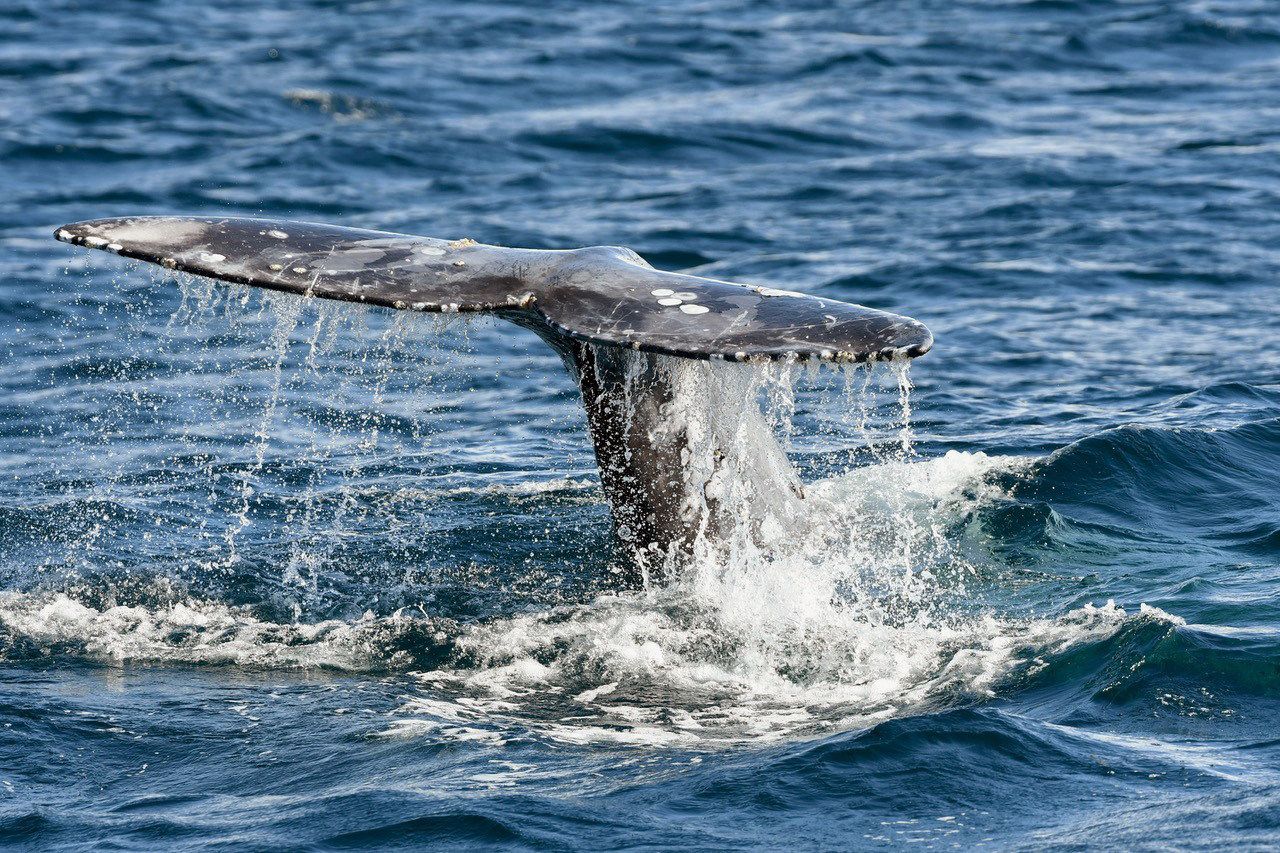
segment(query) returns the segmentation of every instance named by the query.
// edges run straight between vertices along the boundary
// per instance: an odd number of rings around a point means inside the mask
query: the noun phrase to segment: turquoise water
[[[0,803],[0,844],[28,850],[659,849],[1273,849],[1280,840],[1280,322],[1275,281],[1280,268],[1280,18],[1266,2],[866,2],[843,8],[765,3],[633,4],[193,4],[18,4],[0,12]],[[789,374],[769,404],[827,532],[801,559],[742,552],[660,589],[625,590],[576,392],[554,356],[528,332],[489,321],[449,324],[184,280],[53,242],[52,228],[79,219],[139,213],[266,215],[531,247],[627,244],[656,266],[830,296],[920,318],[938,342],[902,379],[889,370]]]

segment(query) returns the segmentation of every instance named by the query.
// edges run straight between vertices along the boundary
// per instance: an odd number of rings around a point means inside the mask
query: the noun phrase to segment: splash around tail
[[[615,532],[634,563],[630,581],[640,584],[666,581],[701,549],[718,547],[744,536],[762,548],[803,524],[804,489],[756,403],[765,364],[772,362],[856,363],[917,358],[933,346],[928,328],[909,318],[821,297],[655,270],[632,251],[614,246],[552,251],[502,248],[475,243],[280,220],[226,218],[137,217],[80,222],[57,229],[56,239],[215,279],[303,295],[433,313],[489,312],[535,332],[559,354],[581,391],[605,494],[611,504]],[[727,373],[710,363],[721,361],[752,364]]]

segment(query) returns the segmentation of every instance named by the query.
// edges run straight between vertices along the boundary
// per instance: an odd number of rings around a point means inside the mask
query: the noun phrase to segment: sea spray
[[[572,737],[616,739],[615,726],[626,723],[636,736],[659,742],[672,735],[671,728],[643,724],[680,719],[678,741],[687,741],[693,728],[764,734],[822,725],[833,708],[846,715],[856,706],[867,718],[899,710],[898,699],[930,695],[921,688],[948,667],[956,650],[1006,628],[987,619],[977,625],[953,619],[938,575],[922,568],[950,559],[941,542],[911,516],[936,510],[936,494],[919,507],[919,490],[898,489],[910,480],[909,385],[900,371],[891,371],[900,413],[894,458],[878,467],[893,469],[878,485],[901,494],[878,496],[856,492],[856,481],[817,489],[814,499],[795,503],[803,517],[762,516],[762,491],[778,488],[781,476],[767,423],[789,421],[796,371],[788,367],[667,360],[658,361],[672,392],[668,418],[686,439],[685,471],[701,518],[692,561],[669,568],[667,583],[638,595],[609,595],[570,609],[492,622],[467,631],[457,642],[472,664],[469,671],[438,672],[429,678],[460,681],[512,704],[519,698],[600,682],[581,694],[611,699],[596,705],[598,725],[582,728]],[[675,692],[686,701],[654,708],[653,697],[670,697]],[[865,419],[870,402],[860,398],[850,417]]]
[[[158,355],[189,381],[165,380],[189,455],[151,463],[165,483],[157,493],[132,484],[114,503],[163,500],[155,525],[191,534],[181,553],[154,553],[139,563],[136,583],[104,575],[105,550],[80,550],[105,594],[55,582],[6,596],[0,606],[9,656],[33,649],[91,658],[421,672],[422,690],[389,719],[387,730],[411,734],[420,721],[465,736],[490,714],[551,740],[674,743],[770,738],[859,724],[986,690],[1034,656],[1041,635],[1089,637],[1120,624],[1111,612],[1057,629],[1054,622],[1012,622],[960,606],[969,569],[955,547],[959,526],[982,501],[1003,499],[987,477],[1021,462],[968,453],[920,460],[910,434],[910,384],[904,365],[860,365],[836,371],[786,363],[732,364],[659,358],[690,441],[684,467],[703,499],[720,505],[725,527],[701,529],[693,560],[665,586],[636,591],[610,589],[607,575],[591,584],[556,586],[579,569],[568,561],[498,578],[483,564],[450,566],[422,543],[444,501],[483,499],[473,535],[497,537],[502,514],[559,505],[578,517],[601,506],[590,476],[492,481],[438,477],[430,430],[456,406],[479,406],[472,369],[488,362],[457,344],[444,360],[431,354],[438,339],[432,317],[370,315],[363,307],[284,298],[190,279]],[[791,475],[775,435],[809,474],[802,499],[770,504]],[[448,594],[501,602],[501,609],[448,609]],[[560,548],[582,535],[575,526],[537,528]],[[84,534],[101,543],[121,510],[111,508]],[[100,493],[132,475],[118,467],[98,485]],[[441,447],[457,453],[461,438]]]

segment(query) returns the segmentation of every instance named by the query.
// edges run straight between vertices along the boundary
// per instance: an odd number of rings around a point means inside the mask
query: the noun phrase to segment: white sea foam
[[[8,592],[0,595],[0,626],[28,646],[47,654],[61,652],[109,662],[145,661],[229,664],[280,667],[330,667],[346,669],[367,668],[372,662],[365,638],[370,621],[351,623],[335,620],[306,624],[279,624],[254,618],[247,609],[188,599],[156,606],[124,605],[93,607],[62,593],[47,595]]]
[[[602,741],[667,745],[756,741],[859,727],[902,714],[925,711],[939,703],[978,700],[995,694],[1000,683],[1014,674],[1044,666],[1044,657],[1108,638],[1132,618],[1158,618],[1150,612],[1134,617],[1112,603],[1079,608],[1058,619],[1016,621],[989,617],[961,626],[913,624],[892,627],[854,618],[826,626],[820,649],[812,643],[765,649],[725,648],[710,654],[702,643],[712,628],[679,623],[652,600],[618,598],[594,603],[575,612],[525,617],[475,628],[464,637],[465,644],[502,662],[471,669],[422,673],[423,696],[411,698],[394,713],[383,733],[389,736],[471,737],[475,726],[488,726],[510,737],[537,737],[575,743]],[[786,668],[809,665],[825,657],[827,665],[800,678]],[[570,696],[571,690],[593,680],[610,680]],[[531,667],[535,654],[552,662]]]

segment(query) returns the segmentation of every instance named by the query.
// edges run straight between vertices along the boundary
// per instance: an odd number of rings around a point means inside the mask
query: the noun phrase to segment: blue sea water
[[[1280,844],[1280,11],[1264,0],[906,0],[848,3],[616,3],[42,2],[8,0],[0,14],[0,848],[19,850],[709,849],[1271,850]],[[802,562],[745,553],[654,590],[624,588],[577,395],[556,358],[528,332],[488,321],[447,324],[182,280],[52,241],[55,226],[84,218],[161,213],[274,216],[531,247],[626,244],[660,267],[814,293],[908,314],[932,328],[937,347],[911,367],[909,392],[890,371],[801,374],[779,406],[794,458],[820,501],[831,540]]]

